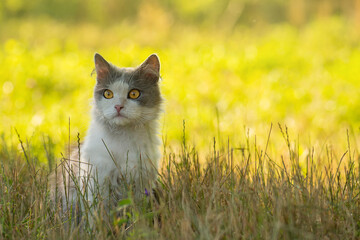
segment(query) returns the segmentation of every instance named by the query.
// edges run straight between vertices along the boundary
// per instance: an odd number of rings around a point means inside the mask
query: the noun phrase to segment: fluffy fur
[[[159,77],[160,63],[158,57],[154,54],[150,56],[137,68],[119,68],[109,63],[99,54],[95,54],[95,68],[97,76],[97,81],[94,91],[94,103],[91,124],[84,142],[81,146],[80,155],[73,152],[72,159],[63,163],[65,170],[57,174],[57,184],[52,187],[53,191],[61,193],[63,201],[63,206],[68,204],[72,200],[79,199],[79,192],[81,192],[81,197],[91,204],[96,195],[106,199],[109,195],[114,202],[127,195],[130,188],[136,197],[144,195],[146,190],[151,189],[156,177],[157,169],[159,165],[160,155],[158,132],[158,119],[161,108],[162,99],[159,86]],[[130,98],[129,93],[133,88],[140,92],[140,96],[135,99]],[[112,98],[105,98],[104,93],[107,89],[113,93]]]

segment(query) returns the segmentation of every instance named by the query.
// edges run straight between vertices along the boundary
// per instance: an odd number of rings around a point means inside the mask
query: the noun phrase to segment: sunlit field
[[[136,21],[125,21],[108,25],[89,22],[70,23],[42,17],[0,21],[0,133],[1,137],[0,158],[0,238],[63,239],[93,238],[102,239],[128,238],[137,239],[360,239],[360,176],[359,172],[360,108],[360,26],[346,17],[334,16],[314,19],[300,26],[284,22],[249,26],[245,24],[236,25],[232,30],[222,27],[208,27],[175,23],[167,12],[145,5],[144,13],[140,13]],[[74,225],[75,220],[52,207],[47,186],[47,177],[56,164],[67,155],[67,147],[81,142],[89,125],[92,93],[95,81],[93,57],[96,51],[113,64],[124,67],[137,66],[152,53],[157,53],[161,62],[161,91],[165,99],[159,132],[163,141],[163,162],[159,177],[159,201],[146,196],[141,204],[133,202],[131,197],[119,203],[119,208],[110,213],[95,212],[95,226],[86,224]],[[147,10],[155,13],[156,17],[146,14]]]
[[[360,71],[359,64],[360,58],[359,33],[353,25],[341,19],[330,19],[312,23],[299,30],[286,24],[271,26],[261,30],[241,27],[231,35],[218,32],[179,28],[163,29],[163,25],[159,26],[160,35],[151,35],[146,27],[141,25],[136,26],[116,25],[106,30],[90,25],[80,24],[69,29],[64,24],[46,21],[12,22],[2,27],[1,38],[1,113],[1,126],[9,135],[11,127],[16,127],[23,136],[30,136],[39,132],[51,136],[56,143],[64,144],[68,134],[68,122],[70,117],[72,134],[84,136],[89,122],[92,92],[95,83],[93,56],[96,51],[118,66],[135,66],[143,61],[149,54],[156,52],[161,59],[162,90],[165,100],[162,134],[168,143],[176,142],[182,133],[182,121],[186,121],[190,141],[197,145],[206,146],[213,137],[220,135],[225,139],[229,138],[235,143],[244,136],[244,126],[250,128],[251,134],[266,134],[271,123],[286,124],[294,135],[301,133],[302,140],[343,136],[347,127],[357,132],[360,120],[359,81]]]

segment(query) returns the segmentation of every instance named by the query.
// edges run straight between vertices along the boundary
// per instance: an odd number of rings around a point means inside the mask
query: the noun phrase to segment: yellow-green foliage
[[[252,29],[239,26],[231,33],[222,29],[212,30],[172,24],[164,12],[158,12],[157,18],[151,19],[144,14],[134,23],[129,22],[105,27],[88,24],[68,25],[46,19],[22,21],[8,21],[2,24],[0,32],[0,127],[7,132],[15,126],[21,135],[30,136],[40,133],[49,135],[61,149],[67,139],[69,117],[71,121],[72,142],[78,132],[84,137],[90,118],[89,112],[95,76],[91,74],[93,69],[93,54],[98,51],[109,61],[119,66],[136,66],[151,53],[157,52],[161,58],[162,91],[166,100],[162,123],[164,139],[169,143],[179,139],[182,132],[182,120],[186,121],[190,141],[199,146],[208,146],[213,136],[230,139],[234,142],[244,135],[244,126],[250,127],[250,132],[266,135],[271,122],[285,124],[296,134],[301,132],[303,138],[325,138],[335,135],[345,136],[344,128],[352,127],[357,128],[360,121],[360,83],[359,79],[360,73],[360,36],[356,27],[344,20],[336,18],[314,22],[300,29],[284,24]]]
[[[357,142],[359,138],[360,36],[358,29],[353,23],[339,18],[320,20],[299,28],[287,24],[269,25],[253,28],[236,25],[234,31],[217,27],[210,29],[173,23],[169,14],[146,4],[136,20],[105,26],[84,23],[75,25],[60,23],[49,19],[7,20],[0,27],[0,238],[11,239],[242,239],[360,239],[359,148]],[[138,203],[132,201],[131,194],[108,213],[102,207],[104,196],[97,196],[92,211],[82,211],[83,216],[94,214],[92,229],[86,218],[78,219],[56,207],[49,194],[48,173],[67,145],[70,119],[70,142],[76,143],[77,132],[83,138],[90,121],[91,98],[96,76],[92,75],[94,52],[99,52],[109,61],[119,66],[136,66],[153,52],[159,53],[162,64],[162,91],[166,100],[161,125],[165,148],[156,188],[157,200],[150,195]],[[182,140],[184,119],[186,123],[186,134]],[[21,135],[19,139],[11,127],[16,128]],[[18,2],[7,0],[6,4]]]

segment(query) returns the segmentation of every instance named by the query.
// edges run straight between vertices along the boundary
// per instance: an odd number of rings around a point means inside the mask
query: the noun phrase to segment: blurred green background
[[[20,134],[35,142],[49,135],[60,152],[68,138],[68,123],[71,118],[71,139],[75,142],[77,133],[84,137],[89,124],[92,92],[96,80],[91,73],[93,69],[93,54],[98,52],[111,62],[119,66],[135,66],[143,61],[152,52],[158,53],[161,61],[162,89],[165,99],[165,113],[161,120],[163,140],[170,146],[178,141],[182,133],[183,120],[185,120],[189,141],[200,147],[209,147],[213,136],[226,142],[227,136],[236,145],[247,132],[264,136],[259,141],[265,141],[271,123],[287,124],[292,133],[306,139],[330,139],[337,144],[342,141],[346,144],[345,129],[349,128],[355,133],[359,132],[360,114],[360,0],[321,0],[317,1],[305,0],[226,0],[222,1],[208,0],[191,1],[169,0],[74,0],[70,1],[56,0],[1,0],[0,6],[0,131],[8,135],[14,132],[10,129],[17,128]]]

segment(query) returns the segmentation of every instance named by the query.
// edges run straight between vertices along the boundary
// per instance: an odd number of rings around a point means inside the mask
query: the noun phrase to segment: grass
[[[49,135],[57,148],[55,152],[59,153],[68,139],[68,119],[71,118],[72,139],[79,132],[81,137],[85,136],[89,121],[90,101],[95,81],[91,73],[94,67],[93,58],[95,52],[99,52],[109,61],[119,66],[135,66],[155,51],[161,59],[161,74],[163,79],[161,89],[165,99],[165,113],[162,119],[163,135],[167,137],[167,144],[172,145],[181,137],[183,119],[187,120],[187,128],[191,134],[188,139],[199,148],[207,150],[214,133],[221,132],[225,139],[229,136],[233,142],[241,141],[244,124],[262,139],[266,139],[266,132],[271,122],[285,124],[296,133],[301,132],[301,138],[317,140],[341,138],[343,132],[359,125],[360,96],[356,90],[360,88],[358,63],[360,58],[359,34],[354,24],[339,17],[315,21],[299,29],[285,23],[255,28],[240,26],[232,33],[223,33],[219,30],[197,28],[193,26],[169,26],[159,23],[151,25],[158,35],[150,35],[146,22],[130,24],[122,23],[104,27],[87,24],[68,25],[47,19],[30,19],[26,21],[15,20],[2,23],[0,34],[0,71],[2,75],[0,86],[0,126],[5,132],[15,126],[22,135],[44,134]]]
[[[76,239],[80,238],[113,239],[121,238],[138,239],[339,239],[358,239],[360,235],[360,193],[359,156],[351,144],[351,137],[347,135],[348,146],[338,158],[328,145],[325,152],[315,154],[318,149],[312,148],[306,156],[306,165],[301,164],[297,142],[290,139],[287,127],[280,125],[273,129],[271,124],[265,146],[258,145],[256,138],[246,137],[240,146],[234,148],[230,142],[225,148],[219,149],[214,141],[213,150],[202,160],[196,149],[187,143],[183,137],[180,151],[175,153],[164,150],[162,169],[159,173],[157,192],[160,200],[154,200],[152,195],[143,198],[141,202],[134,202],[131,197],[121,200],[108,216],[101,209],[94,213],[94,224],[91,229],[87,224],[87,220],[83,218],[83,224],[75,225],[76,219],[71,218],[71,214],[62,214],[60,208],[54,208],[49,196],[48,185],[49,167],[54,164],[55,159],[50,153],[48,142],[44,142],[44,149],[47,153],[49,165],[42,165],[30,142],[20,143],[24,150],[18,151],[16,145],[8,145],[4,140],[0,153],[2,159],[1,174],[0,235],[4,238],[23,239]],[[282,135],[288,152],[271,157],[267,151],[275,131]],[[102,200],[96,202],[101,206]]]
[[[0,136],[0,238],[57,239],[97,238],[102,239],[128,238],[134,239],[360,239],[359,110],[360,106],[359,83],[360,36],[356,27],[349,21],[339,18],[316,20],[299,29],[286,23],[250,28],[239,26],[232,33],[192,26],[172,26],[166,14],[159,13],[147,19],[148,14],[143,14],[141,21],[115,24],[105,27],[83,23],[68,25],[47,19],[9,20],[3,22],[0,31]],[[95,81],[91,75],[93,52],[99,52],[108,60],[120,66],[135,66],[153,52],[158,52],[162,63],[162,92],[166,100],[165,113],[161,120],[163,143],[163,158],[158,180],[159,202],[150,196],[137,203],[130,193],[108,216],[100,209],[94,213],[94,225],[91,229],[84,218],[82,225],[76,225],[70,213],[64,214],[51,203],[47,177],[61,159],[68,157],[65,149],[84,138],[89,121],[90,100]],[[148,24],[159,35],[150,34]],[[97,205],[102,205],[102,199],[98,199]]]

